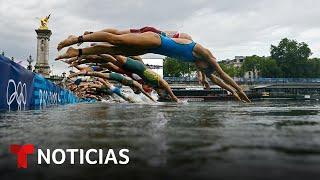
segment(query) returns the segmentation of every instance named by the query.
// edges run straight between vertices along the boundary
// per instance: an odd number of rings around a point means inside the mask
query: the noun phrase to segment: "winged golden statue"
[[[51,14],[49,14],[49,15],[45,17],[40,19],[40,25],[39,29],[44,30],[48,30],[48,25],[49,19]]]

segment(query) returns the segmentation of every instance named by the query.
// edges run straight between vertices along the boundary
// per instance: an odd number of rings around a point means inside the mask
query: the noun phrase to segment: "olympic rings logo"
[[[22,83],[21,80],[16,86],[16,82],[12,79],[11,78],[8,82],[7,87],[7,104],[10,112],[11,108],[11,104],[16,100],[18,106],[18,110],[21,110],[23,103],[23,108],[25,111],[25,107],[27,102],[27,90],[26,83]],[[10,90],[10,86],[11,88],[12,86],[14,91],[12,92]],[[9,96],[10,91],[13,94],[11,94]]]

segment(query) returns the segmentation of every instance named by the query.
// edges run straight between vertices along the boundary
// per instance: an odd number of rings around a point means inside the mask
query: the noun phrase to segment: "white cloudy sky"
[[[80,34],[86,30],[97,30],[108,27],[122,28],[139,27],[147,25],[157,27],[164,30],[177,30],[191,34],[196,42],[198,42],[212,50],[218,59],[232,58],[237,55],[269,55],[270,44],[277,44],[281,38],[287,37],[308,43],[315,57],[320,57],[320,35],[320,1],[316,0],[213,0],[163,0],[159,1],[151,0],[58,0],[51,1],[35,0],[0,0],[0,51],[5,51],[7,56],[20,60],[26,59],[29,54],[36,57],[36,34],[34,30],[40,24],[36,18],[52,13],[49,26],[53,32],[50,49],[50,63],[54,68],[54,73],[60,73],[66,69],[64,64],[52,61],[57,54],[56,47],[59,41],[71,34]]]

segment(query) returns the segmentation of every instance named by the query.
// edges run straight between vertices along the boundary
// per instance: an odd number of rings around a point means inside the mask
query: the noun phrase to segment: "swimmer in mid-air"
[[[141,83],[145,84],[151,87],[156,90],[156,91],[159,95],[164,94],[168,94],[173,101],[178,102],[179,102],[179,100],[174,94],[168,83],[156,73],[150,69],[140,61],[132,58],[118,55],[119,56],[114,56],[103,54],[102,54],[98,56],[81,56],[86,60],[77,60],[74,58],[69,60],[68,62],[73,64],[75,60],[76,62],[76,66],[83,63],[84,62],[88,63],[93,62],[98,62],[103,63],[99,66],[104,67],[113,67],[113,69],[121,68],[122,69],[117,71],[119,71],[123,70],[123,71],[127,73],[125,74],[134,73],[144,80]],[[109,65],[111,64],[114,66]]]
[[[84,94],[89,91],[84,91],[84,89],[90,88],[95,87],[93,88],[98,88],[100,93],[108,94],[113,95],[111,94],[115,94],[117,95],[126,101],[130,102],[131,103],[136,103],[140,102],[138,101],[132,96],[124,92],[123,91],[122,89],[115,86],[108,81],[108,80],[98,77],[94,83],[89,83],[86,81],[82,80],[78,83],[74,82],[72,90],[74,93],[75,91],[77,95],[80,96]],[[86,73],[84,72],[79,72],[79,74]],[[75,76],[71,75],[70,78],[74,77]],[[77,78],[76,82],[78,80]]]
[[[138,91],[141,92],[151,100],[154,102],[156,101],[151,97],[151,95],[145,92],[141,84],[136,81],[135,81],[128,77],[126,77],[118,73],[111,72],[111,73],[92,72],[84,71],[80,71],[80,72],[72,74],[69,75],[69,79],[70,78],[78,76],[90,76],[97,77],[105,79],[113,80],[118,82],[126,86],[127,86],[131,87],[134,91],[136,94]]]
[[[172,38],[180,38],[185,39],[192,40],[192,38],[189,34],[185,33],[181,33],[177,31],[162,31],[154,27],[147,26],[139,29],[131,29],[125,30],[111,29],[109,28],[101,30],[100,32],[106,32],[118,35],[121,35],[131,33],[139,33],[152,32],[165,36]],[[203,86],[208,90],[210,90],[210,86],[208,82],[204,73],[198,70],[197,71],[197,77],[199,81],[199,83]],[[86,31],[84,34],[85,35],[93,33],[93,32]],[[134,59],[138,60],[142,60],[140,59],[138,59],[134,58]],[[79,46],[82,43],[78,43]]]
[[[60,42],[57,49],[60,51],[63,48],[75,44],[85,42],[106,42],[110,44],[102,44],[91,47],[80,49],[76,49],[71,47],[63,54],[57,57],[55,60],[75,57],[85,55],[91,55],[108,54],[113,55],[136,56],[142,55],[148,53],[158,54],[174,58],[181,61],[195,63],[196,67],[206,75],[211,81],[232,93],[236,99],[241,100],[246,102],[250,102],[250,100],[246,95],[241,88],[229,75],[224,72],[217,62],[216,59],[210,51],[199,44],[187,39],[177,38],[170,38],[163,35],[152,32],[138,33],[133,33],[118,35],[107,32],[96,32],[80,36],[70,36],[66,39]],[[216,71],[220,78],[216,78],[213,74]]]
[[[120,35],[132,33],[139,33],[152,32],[166,36],[170,37],[171,38],[179,38],[192,40],[192,38],[189,34],[185,33],[181,33],[177,31],[162,31],[154,27],[146,26],[139,29],[133,29],[121,30],[109,28],[104,29],[98,32],[104,32],[111,33],[116,35]],[[85,35],[93,33],[94,32],[87,31],[83,33]]]

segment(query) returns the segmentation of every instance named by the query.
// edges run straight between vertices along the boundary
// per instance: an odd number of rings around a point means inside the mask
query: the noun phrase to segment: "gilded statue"
[[[44,30],[48,30],[48,25],[49,19],[51,14],[49,14],[49,15],[45,17],[40,19],[40,25],[39,29]]]

